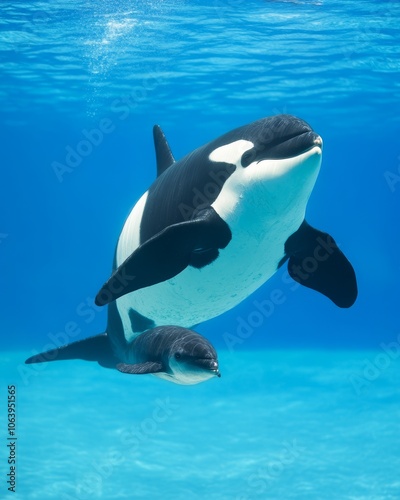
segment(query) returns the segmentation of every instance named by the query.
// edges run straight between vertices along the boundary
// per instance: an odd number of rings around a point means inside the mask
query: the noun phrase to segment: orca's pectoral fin
[[[312,227],[305,220],[298,230],[289,237],[285,245],[285,253],[289,257],[288,270],[291,277],[299,283],[323,294],[329,298],[338,306],[344,308],[351,307],[357,298],[357,285],[355,273],[352,266],[345,256],[338,247],[335,241],[331,236]]]
[[[146,362],[133,364],[119,363],[116,366],[117,370],[124,373],[133,374],[144,374],[159,373],[164,371],[162,365],[159,363],[147,361],[149,362]]]
[[[80,359],[90,361],[97,361],[101,366],[109,368],[114,368],[117,360],[114,356],[110,342],[106,333],[104,333],[81,340],[38,354],[32,356],[25,361],[26,364],[38,363],[61,360]]]
[[[227,224],[219,216],[211,206],[201,211],[191,220],[169,226],[139,246],[118,268],[103,286],[97,295],[95,301],[96,305],[105,305],[122,296],[133,291],[171,279],[185,269],[189,264],[199,268],[210,263],[218,257],[218,249],[225,248],[231,238],[231,232]]]

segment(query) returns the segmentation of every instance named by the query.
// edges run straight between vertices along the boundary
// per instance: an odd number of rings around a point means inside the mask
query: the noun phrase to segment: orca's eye
[[[175,359],[179,360],[180,358],[181,360],[181,354],[177,352],[176,354],[175,352]]]
[[[256,149],[254,148],[247,151],[242,155],[241,160],[242,167],[244,167],[244,168],[251,164],[256,159],[257,153]]]

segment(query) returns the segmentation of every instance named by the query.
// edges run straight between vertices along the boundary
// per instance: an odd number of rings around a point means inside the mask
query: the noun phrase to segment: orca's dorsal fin
[[[174,158],[164,133],[159,125],[155,125],[153,128],[153,134],[157,166],[157,178],[169,167],[176,162]]]

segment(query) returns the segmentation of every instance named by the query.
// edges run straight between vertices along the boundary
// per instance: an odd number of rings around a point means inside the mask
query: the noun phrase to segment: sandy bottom
[[[152,499],[226,499],[232,500],[259,499],[383,499],[400,499],[400,354],[364,351],[275,351],[220,353],[221,377],[196,386],[178,386],[151,376],[124,375],[84,361],[62,361],[40,366],[40,371],[21,363],[31,352],[1,353],[2,405],[3,409],[2,442],[0,460],[2,472],[1,497],[21,500]],[[6,474],[9,470],[7,440],[7,386],[14,384],[17,389],[17,457],[16,494],[7,493]]]

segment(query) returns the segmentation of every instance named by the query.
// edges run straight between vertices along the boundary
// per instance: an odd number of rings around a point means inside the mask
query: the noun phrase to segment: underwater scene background
[[[1,175],[0,219],[1,313],[1,498],[34,499],[268,499],[400,499],[399,412],[400,394],[399,257],[400,169],[399,122],[400,76],[400,3],[394,2],[220,0],[216,1],[61,1],[2,2],[0,23]],[[177,386],[149,376],[131,377],[82,360],[26,366],[23,360],[54,345],[104,332],[107,310],[94,306],[94,296],[109,273],[116,241],[131,207],[154,180],[156,171],[151,127],[157,122],[163,128],[176,159],[235,127],[281,112],[304,118],[324,140],[323,165],[305,214],[310,225],[332,234],[355,268],[360,294],[352,309],[339,309],[323,296],[290,281],[285,264],[264,286],[233,310],[196,328],[218,349],[222,377],[197,386]],[[15,435],[10,439],[7,417],[10,386],[16,387]],[[9,491],[11,441],[15,440],[15,493]],[[268,314],[256,315],[255,301],[269,301]]]

